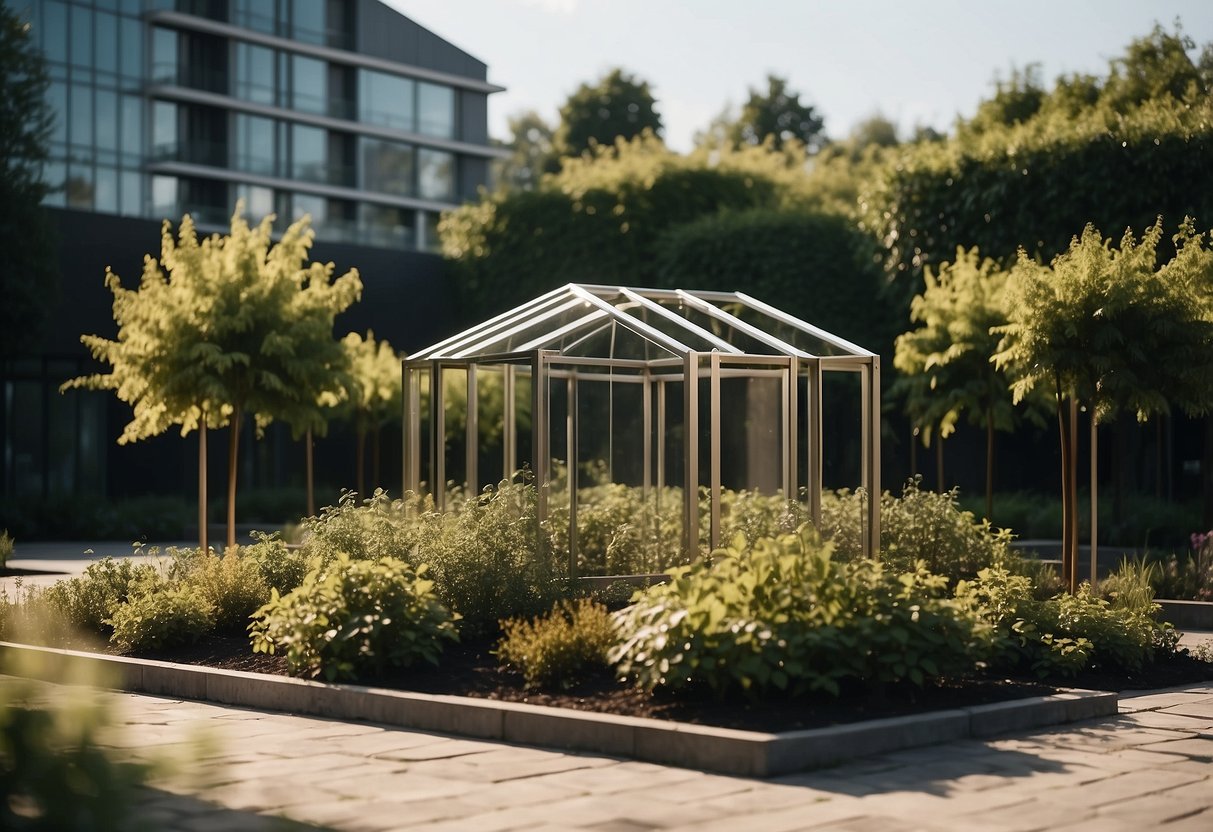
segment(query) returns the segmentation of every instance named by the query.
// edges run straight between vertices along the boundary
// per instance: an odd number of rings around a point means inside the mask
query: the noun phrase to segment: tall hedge
[[[841,216],[817,212],[757,209],[709,216],[670,229],[660,239],[657,263],[659,286],[743,291],[873,351],[890,352],[892,339],[902,327],[900,314],[895,315],[880,295],[881,271],[868,238],[856,229],[852,221]]]

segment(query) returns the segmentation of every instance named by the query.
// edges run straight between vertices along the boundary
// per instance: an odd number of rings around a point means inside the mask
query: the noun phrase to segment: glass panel
[[[116,150],[118,146],[118,106],[116,93],[110,90],[98,89],[96,93],[95,107],[96,117],[96,146],[101,150]]]
[[[178,131],[177,108],[174,103],[156,100],[153,104],[152,144],[153,155],[162,158],[173,156],[177,151]]]
[[[43,165],[43,180],[51,189],[44,201],[45,205],[61,207],[66,204],[65,188],[66,166],[63,162],[49,162]]]
[[[326,130],[296,123],[292,128],[292,178],[318,182],[326,181]]]
[[[236,65],[234,96],[245,100],[272,106],[276,100],[274,77],[275,58],[273,49],[246,43],[235,43]]]
[[[121,171],[120,178],[121,200],[121,214],[128,216],[138,216],[142,214],[141,175],[136,171]]]
[[[414,227],[415,215],[413,211],[398,207],[361,203],[359,207],[359,217],[360,235],[363,241],[371,244],[390,247],[411,248],[414,242]]]
[[[292,108],[306,112],[322,114],[327,113],[327,99],[326,68],[323,61],[295,54],[291,59],[292,67]]]
[[[107,213],[118,213],[118,175],[115,168],[98,166],[96,174],[95,196],[94,207],[96,211]]]
[[[266,175],[275,175],[277,171],[275,155],[276,144],[275,137],[275,122],[271,119],[237,113],[234,127],[236,139],[233,166],[239,170]]]
[[[684,305],[680,300],[660,300],[659,303],[684,318],[709,332],[745,353],[760,355],[782,354],[781,351],[745,333],[728,323],[714,318],[690,305]]]
[[[420,225],[419,232],[420,237],[419,248],[434,253],[439,253],[441,249],[441,240],[438,232],[439,214],[433,212],[419,211],[418,216]]]
[[[422,82],[418,82],[418,132],[428,135],[445,138],[454,138],[454,91],[448,87]]]
[[[274,4],[265,0],[233,0],[232,9],[232,22],[239,26],[268,34],[275,34]]]
[[[323,223],[326,218],[326,201],[324,197],[308,194],[297,193],[292,195],[291,204],[291,217],[292,221],[300,219],[305,215],[310,215],[311,223],[314,227]]]
[[[42,456],[44,423],[43,416],[43,381],[10,381],[5,384],[5,403],[7,432],[4,451],[9,470],[11,494],[41,494],[44,473]]]
[[[141,20],[130,18],[122,18],[121,23],[121,30],[120,69],[122,75],[133,78],[141,77],[143,73],[143,30]]]
[[[69,169],[66,185],[66,203],[69,208],[91,209],[93,205],[94,187],[92,166],[72,164]]]
[[[464,485],[466,477],[466,456],[467,372],[463,368],[442,368],[441,374],[443,385],[443,400],[445,416],[445,481],[460,490]]]
[[[68,53],[67,43],[68,29],[68,13],[64,4],[55,0],[49,0],[43,6],[42,13],[41,44],[47,60],[51,62],[66,62]]]
[[[115,15],[103,12],[98,12],[95,19],[97,44],[96,65],[99,71],[113,73],[118,72],[118,20]]]
[[[67,143],[67,137],[69,117],[67,84],[55,81],[48,84],[47,101],[54,114],[54,120],[50,137],[51,143]]]
[[[79,425],[79,480],[76,484],[77,493],[100,493],[104,487],[106,452],[107,447],[105,413],[107,399],[101,392],[75,391],[73,395],[78,399],[80,420]]]
[[[408,131],[414,130],[415,124],[413,114],[414,92],[417,84],[409,79],[361,68],[358,72],[359,84],[359,117],[362,122],[386,126]]]
[[[177,33],[171,30],[157,27],[153,29],[152,52],[152,80],[159,83],[176,83],[177,79],[178,57],[178,48]]]
[[[152,176],[152,199],[151,216],[158,218],[176,219],[179,212],[179,202],[178,197],[179,183],[175,177],[163,176]]]
[[[93,107],[92,88],[87,86],[72,85],[69,90],[71,116],[70,121],[70,141],[73,145],[88,146],[93,145]]]
[[[413,192],[414,160],[414,148],[409,145],[364,137],[359,139],[362,162],[362,174],[361,185],[363,189],[410,196]]]
[[[93,65],[93,10],[74,5],[71,9],[71,49],[70,60],[73,65],[87,67]]]
[[[123,153],[133,156],[141,156],[143,147],[142,99],[136,96],[123,95],[122,100],[122,115],[120,147]]]
[[[425,148],[418,150],[418,193],[423,198],[439,200],[448,200],[454,197],[454,157],[452,153]]]
[[[249,219],[250,223],[254,224],[259,222],[266,216],[275,212],[274,203],[274,193],[271,188],[244,184],[237,184],[236,189],[236,198],[245,200],[245,214]]]
[[[291,12],[292,16],[292,34],[294,38],[306,43],[323,45],[325,41],[325,0],[293,0]]]
[[[754,309],[742,303],[721,304],[721,308],[751,325],[761,329],[789,344],[812,355],[826,356],[851,354],[850,352],[828,343],[817,336],[778,320],[759,310]]]

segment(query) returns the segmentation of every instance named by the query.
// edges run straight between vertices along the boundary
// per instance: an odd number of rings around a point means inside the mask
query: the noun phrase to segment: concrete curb
[[[1079,690],[986,705],[823,728],[774,734],[619,716],[473,698],[423,694],[352,685],[321,683],[293,678],[0,642],[5,671],[51,682],[87,678],[121,690],[338,719],[367,721],[400,727],[522,744],[612,755],[733,775],[768,777],[838,763],[848,759],[924,745],[1114,715],[1119,703],[1115,693]]]
[[[1213,602],[1184,600],[1156,599],[1161,608],[1159,619],[1169,622],[1179,629],[1208,630],[1213,630]]]

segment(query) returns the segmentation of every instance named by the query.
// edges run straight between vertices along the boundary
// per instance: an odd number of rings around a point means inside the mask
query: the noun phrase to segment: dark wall
[[[356,48],[361,54],[485,81],[487,70],[485,64],[385,5],[377,0],[358,0],[356,19],[358,28]]]

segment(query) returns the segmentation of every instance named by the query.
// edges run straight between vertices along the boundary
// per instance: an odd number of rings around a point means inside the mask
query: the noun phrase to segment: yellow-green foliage
[[[7,528],[0,533],[0,569],[4,568],[13,552],[14,546],[13,538],[9,534]]]
[[[246,631],[248,619],[263,605],[270,594],[270,588],[263,577],[258,562],[242,554],[230,551],[222,556],[210,552],[201,556],[185,582],[188,587],[196,589],[213,608],[216,631],[242,633]]]
[[[368,331],[365,338],[354,332],[349,333],[340,341],[347,355],[353,384],[345,406],[358,431],[369,431],[401,418],[402,379],[400,357],[386,340],[375,341],[374,332]]]
[[[567,689],[577,684],[586,673],[608,667],[608,652],[617,639],[614,623],[606,607],[588,598],[560,601],[548,614],[529,620],[517,618],[502,622],[503,637],[494,652],[506,666],[521,673],[528,687],[539,688],[559,686]]]
[[[157,584],[139,587],[126,602],[116,608],[109,622],[113,628],[112,642],[125,652],[136,652],[191,643],[214,629],[216,621],[214,605],[199,588],[188,583],[176,584]]]
[[[88,633],[103,634],[112,630],[109,620],[115,612],[139,587],[155,580],[155,568],[146,564],[138,564],[128,559],[115,559],[107,557],[88,566],[82,576],[59,581],[41,593],[40,600],[59,613],[72,627]]]

